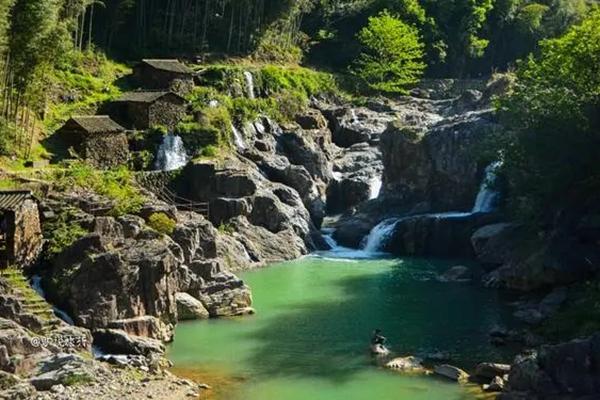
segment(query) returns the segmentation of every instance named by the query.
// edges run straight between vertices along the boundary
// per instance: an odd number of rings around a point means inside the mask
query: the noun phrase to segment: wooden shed
[[[171,130],[181,121],[185,114],[185,108],[186,100],[178,94],[168,91],[136,91],[126,93],[108,106],[108,111],[111,118],[127,128],[143,130],[155,126],[165,126]]]
[[[129,156],[129,148],[125,128],[120,125],[108,116],[104,115],[98,116],[75,116],[68,120],[57,132],[63,143],[74,150],[78,156],[98,168],[111,168],[126,163]]]
[[[146,89],[152,89],[171,90],[181,95],[185,95],[191,92],[194,86],[194,71],[176,59],[144,59],[134,67],[133,73],[134,78],[140,87]]]
[[[26,267],[35,262],[41,251],[43,242],[38,202],[31,191],[27,190],[9,190],[5,191],[0,191],[0,254],[1,266],[4,268],[11,265],[18,267]]]

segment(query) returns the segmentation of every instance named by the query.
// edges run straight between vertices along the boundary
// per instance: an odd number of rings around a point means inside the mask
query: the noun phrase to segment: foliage
[[[66,62],[60,64],[55,70],[52,77],[52,92],[53,98],[45,120],[45,125],[49,131],[55,130],[72,115],[94,114],[100,105],[117,97],[121,94],[121,89],[116,85],[116,81],[130,72],[128,67],[110,60],[103,53],[91,51],[86,52],[71,52]],[[61,100],[66,97],[67,101]]]
[[[320,0],[317,7],[305,19],[305,29],[313,39],[314,45],[306,57],[312,62],[338,68],[352,64],[360,54],[360,48],[355,38],[357,33],[369,18],[386,9],[406,23],[418,28],[422,34],[429,76],[444,77],[460,77],[465,75],[486,74],[496,68],[504,69],[518,59],[536,50],[539,39],[554,37],[561,34],[571,25],[577,22],[590,11],[585,0],[455,0],[451,1],[429,0]]]
[[[44,231],[47,241],[47,247],[46,247],[49,258],[52,258],[61,253],[70,246],[77,240],[87,234],[86,230],[82,228],[80,224],[74,220],[74,217],[71,212],[65,211],[58,215],[57,219],[49,223],[44,226]]]
[[[539,333],[553,340],[566,340],[575,337],[581,337],[588,336],[600,330],[600,282],[596,281],[591,281],[579,285],[570,289],[568,292],[573,294],[565,306],[542,324],[538,330]]]
[[[231,224],[227,223],[221,223],[218,227],[218,231],[222,234],[232,234],[235,232],[235,228]]]
[[[123,166],[107,171],[100,171],[85,163],[80,161],[75,161],[64,169],[56,172],[55,180],[57,185],[64,190],[73,189],[79,189],[90,190],[106,197],[113,202],[112,215],[120,215],[139,212],[144,200],[139,188],[133,182],[133,175],[127,168]]]
[[[395,17],[385,10],[378,16],[369,18],[369,24],[359,32],[358,38],[364,47],[364,51],[356,62],[354,70],[357,75],[367,82],[372,89],[388,92],[407,93],[406,87],[417,83],[426,65],[422,62],[424,45],[420,40],[418,30]]]
[[[581,206],[595,204],[600,187],[600,165],[597,161],[600,142],[600,75],[597,70],[600,63],[600,10],[595,10],[582,23],[572,28],[562,37],[542,42],[540,57],[530,57],[522,63],[517,71],[517,82],[512,92],[499,101],[498,106],[506,123],[513,129],[503,149],[506,160],[505,167],[512,186],[512,200],[514,208],[530,217],[533,210],[538,218],[576,203]]]
[[[11,155],[13,151],[14,137],[15,129],[13,124],[2,117],[0,117],[0,155],[6,156]]]
[[[176,227],[176,221],[171,218],[164,213],[160,212],[158,213],[154,213],[149,216],[148,220],[148,224],[151,228],[160,233],[167,235],[171,235]]]

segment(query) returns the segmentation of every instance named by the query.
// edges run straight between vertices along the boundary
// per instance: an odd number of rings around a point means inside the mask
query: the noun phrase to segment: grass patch
[[[55,176],[55,180],[58,187],[63,190],[76,189],[76,188],[90,190],[106,197],[113,202],[113,208],[111,211],[112,216],[117,216],[130,213],[137,213],[141,209],[144,199],[138,187],[134,184],[133,173],[127,168],[123,166],[107,171],[100,171],[85,163],[80,161],[75,161],[66,168],[56,172]]]
[[[44,123],[47,132],[52,132],[71,116],[77,114],[94,114],[100,105],[117,97],[121,94],[121,89],[117,84],[118,80],[132,71],[126,66],[109,59],[102,53],[94,51],[86,52],[74,52],[68,57],[68,61],[58,67],[54,72],[52,78],[53,85],[50,90],[51,96],[50,105]]]

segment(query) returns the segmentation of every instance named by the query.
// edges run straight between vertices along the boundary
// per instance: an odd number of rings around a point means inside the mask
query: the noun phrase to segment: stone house
[[[139,86],[146,89],[170,90],[182,95],[190,94],[194,86],[194,71],[179,61],[174,59],[144,59],[133,68],[133,77]]]
[[[77,155],[97,168],[108,169],[126,163],[129,156],[129,148],[125,129],[106,115],[98,116],[75,116],[70,119],[56,132],[67,147],[73,149]]]
[[[185,115],[185,110],[186,100],[182,97],[174,92],[160,91],[137,91],[126,93],[108,106],[108,112],[111,117],[120,124],[130,129],[144,130],[157,125],[164,126],[172,130]]]
[[[0,191],[0,259],[2,268],[12,265],[20,267],[27,267],[34,263],[41,252],[43,241],[38,203],[30,190],[10,190],[8,191]]]

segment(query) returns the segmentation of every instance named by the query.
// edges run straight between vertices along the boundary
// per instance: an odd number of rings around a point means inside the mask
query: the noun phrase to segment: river
[[[405,355],[441,351],[450,353],[454,364],[467,368],[480,361],[507,361],[511,357],[506,351],[489,345],[488,332],[495,326],[511,326],[510,311],[498,292],[466,283],[442,283],[434,279],[436,274],[457,263],[427,259],[348,259],[331,257],[339,254],[324,253],[242,274],[242,278],[252,287],[257,314],[249,317],[181,323],[177,326],[176,339],[169,349],[168,356],[176,364],[176,370],[200,377],[217,388],[212,397],[221,400],[267,400],[272,399],[301,400],[348,400],[373,398],[381,400],[447,400],[476,398],[470,389],[432,377],[405,376],[379,368],[368,353],[369,333],[376,327],[383,329],[394,354]]]

